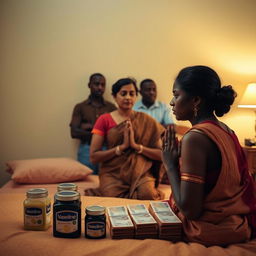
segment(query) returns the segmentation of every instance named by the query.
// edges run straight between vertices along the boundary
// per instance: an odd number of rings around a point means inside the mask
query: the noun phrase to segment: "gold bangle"
[[[141,144],[139,145],[140,149],[136,152],[139,154],[141,154],[143,151],[143,145]]]
[[[115,150],[115,154],[118,156],[120,156],[122,153],[121,149],[120,151],[120,146],[118,145]]]
[[[202,177],[198,175],[196,175],[189,173],[181,172],[181,180],[185,181],[192,182],[200,184],[204,184],[205,183],[205,179]]]

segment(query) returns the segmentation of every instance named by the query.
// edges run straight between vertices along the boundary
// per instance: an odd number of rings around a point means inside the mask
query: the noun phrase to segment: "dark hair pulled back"
[[[197,65],[199,66],[193,66],[187,67],[181,70],[178,75],[175,81],[180,87],[183,90],[190,96],[198,96],[202,98],[205,102],[205,106],[208,111],[215,111],[215,114],[219,117],[223,116],[225,113],[229,112],[230,108],[233,103],[235,98],[237,95],[233,89],[231,85],[221,87],[221,82],[219,77],[217,73],[212,69],[210,67]]]
[[[136,92],[136,95],[138,95],[138,89],[136,84],[136,80],[131,78],[124,78],[120,79],[115,83],[112,86],[112,95],[114,96],[118,95],[117,94],[123,86],[130,84],[133,84]]]

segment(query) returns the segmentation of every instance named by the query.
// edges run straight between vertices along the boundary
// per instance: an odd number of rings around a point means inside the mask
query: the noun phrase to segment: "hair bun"
[[[231,85],[227,85],[220,88],[216,93],[215,107],[215,111],[216,115],[220,117],[222,116],[230,110],[230,108],[234,101],[236,96],[237,96],[236,92],[233,89]]]

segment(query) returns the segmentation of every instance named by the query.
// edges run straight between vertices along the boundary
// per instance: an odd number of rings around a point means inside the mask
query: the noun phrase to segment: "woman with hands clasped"
[[[184,240],[198,242],[208,246],[213,245],[225,245],[244,242],[255,236],[256,226],[256,196],[255,183],[249,174],[246,159],[243,151],[234,132],[226,125],[218,120],[216,116],[220,117],[229,111],[236,95],[231,86],[221,86],[220,80],[216,72],[207,66],[193,66],[182,69],[175,80],[173,88],[173,98],[170,104],[177,120],[187,120],[192,124],[192,128],[184,135],[180,143],[177,142],[174,127],[170,126],[165,133],[163,140],[163,150],[162,155],[172,189],[172,194],[169,201],[172,208],[182,221],[185,236]]]
[[[129,78],[125,78],[117,81],[112,87],[112,94],[119,108],[112,112],[101,115],[97,120],[92,131],[93,135],[90,150],[90,159],[92,163],[100,163],[100,173],[99,171],[100,186],[99,191],[95,192],[96,195],[139,199],[161,199],[162,195],[157,189],[159,178],[159,173],[161,165],[161,141],[160,136],[164,128],[151,117],[145,113],[137,112],[132,109],[137,97],[138,91],[135,81]],[[107,150],[101,150],[103,144],[107,143]]]

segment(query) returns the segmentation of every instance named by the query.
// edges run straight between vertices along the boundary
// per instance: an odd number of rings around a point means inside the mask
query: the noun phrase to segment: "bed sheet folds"
[[[91,205],[113,206],[118,205],[123,205],[141,203],[148,205],[150,201],[144,201],[116,198],[89,197],[82,196],[82,236],[77,239],[66,239],[53,237],[52,232],[52,228],[46,231],[27,231],[23,230],[23,201],[25,198],[25,193],[6,193],[2,192],[0,195],[1,198],[0,203],[1,214],[0,221],[0,256],[7,255],[16,256],[28,256],[37,255],[44,256],[49,255],[53,256],[61,255],[63,256],[78,255],[116,256],[140,255],[147,256],[157,255],[159,256],[164,255],[188,256],[192,255],[203,256],[222,256],[226,255],[239,256],[243,255],[256,256],[256,239],[247,243],[232,245],[226,248],[222,248],[217,246],[208,247],[195,243],[187,244],[183,242],[174,243],[167,241],[155,239],[149,239],[141,240],[131,239],[115,240],[111,239],[107,229],[107,238],[98,240],[86,239],[84,236],[84,210],[86,206]],[[50,194],[50,195],[53,200],[53,194]]]

